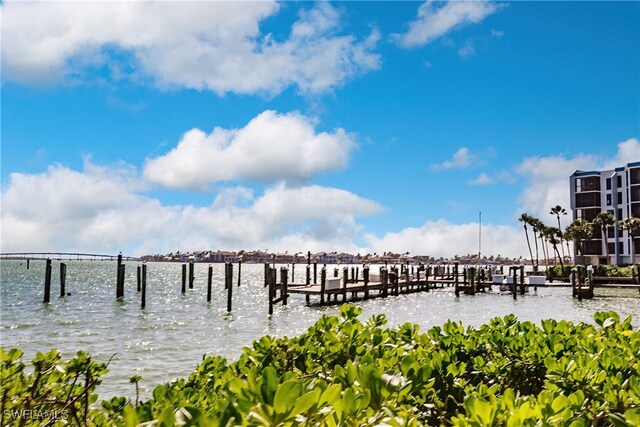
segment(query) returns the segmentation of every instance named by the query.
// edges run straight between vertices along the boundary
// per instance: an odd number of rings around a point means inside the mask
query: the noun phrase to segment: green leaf
[[[288,414],[293,407],[296,400],[301,395],[302,387],[298,380],[290,380],[285,382],[278,387],[274,397],[274,404],[273,402],[274,409],[277,414]]]

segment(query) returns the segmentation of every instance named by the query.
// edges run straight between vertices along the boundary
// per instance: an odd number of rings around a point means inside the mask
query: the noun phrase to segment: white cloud
[[[497,11],[501,7],[495,3],[483,1],[452,1],[446,2],[443,6],[438,7],[439,2],[428,0],[419,7],[417,19],[409,23],[409,28],[407,32],[403,34],[396,34],[392,36],[398,44],[403,47],[408,48],[425,45],[463,25],[479,23],[486,17]]]
[[[504,32],[499,30],[491,29],[491,35],[496,38],[500,38],[504,36]]]
[[[328,3],[318,3],[310,10],[302,10],[287,39],[280,41],[270,34],[263,34],[259,28],[262,21],[277,14],[281,7],[274,1],[240,2],[5,2],[1,9],[3,46],[2,51],[3,78],[25,84],[47,84],[53,81],[81,79],[86,70],[104,66],[112,71],[112,78],[121,79],[128,72],[133,81],[151,80],[160,87],[179,87],[213,91],[220,94],[227,92],[250,93],[260,92],[275,94],[294,84],[303,92],[318,92],[330,90],[357,74],[379,67],[380,57],[373,50],[380,35],[374,30],[366,40],[359,41],[352,35],[339,35],[340,13]]]
[[[472,180],[468,182],[468,184],[473,185],[489,185],[494,183],[494,179],[490,177],[490,176],[483,172],[479,176]]]
[[[432,170],[440,170],[455,169],[463,169],[469,167],[476,160],[477,156],[471,153],[469,149],[465,147],[462,147],[453,155],[452,160],[447,160],[442,163],[438,164],[432,164],[428,167]]]
[[[549,211],[552,206],[560,205],[569,211],[570,204],[569,199],[569,177],[575,170],[607,170],[640,160],[640,141],[636,138],[631,138],[618,144],[616,155],[612,158],[605,158],[584,154],[580,154],[570,158],[561,155],[542,157],[538,156],[526,158],[521,162],[517,168],[518,173],[526,178],[527,182],[522,193],[518,198],[519,212],[526,212],[541,219],[550,219]],[[568,214],[563,220],[566,225],[570,220]]]
[[[443,219],[436,221],[428,221],[421,226],[406,228],[398,232],[388,232],[381,238],[371,234],[365,235],[365,239],[371,251],[381,253],[387,251],[402,253],[408,251],[414,254],[422,254],[437,257],[450,257],[455,255],[478,254],[479,223],[453,224]],[[527,252],[526,244],[520,228],[502,225],[482,224],[482,253],[486,254],[514,256],[525,256]]]
[[[112,253],[122,251],[128,254],[161,253],[179,250],[268,248],[272,250],[360,250],[353,243],[355,235],[362,230],[356,222],[356,217],[375,214],[380,208],[378,204],[344,190],[317,186],[291,187],[281,184],[268,189],[261,195],[255,196],[251,190],[241,187],[222,190],[210,205],[202,207],[187,205],[164,205],[156,199],[140,194],[141,186],[135,172],[129,168],[114,169],[96,166],[87,159],[83,172],[75,171],[62,166],[52,166],[44,173],[32,175],[13,173],[2,193],[1,232],[1,248],[2,252],[21,251],[79,251]]]
[[[207,187],[209,183],[237,179],[244,179],[260,181],[301,180],[323,171],[342,168],[347,164],[350,152],[356,145],[352,137],[342,129],[337,129],[333,133],[315,132],[312,120],[296,113],[280,114],[273,111],[265,111],[254,118],[243,128],[230,130],[217,127],[209,135],[198,129],[194,129],[186,133],[175,148],[165,155],[147,160],[144,169],[144,176],[151,181],[167,187],[187,189],[202,189]]]
[[[475,51],[474,42],[472,38],[468,38],[470,39],[467,39],[463,47],[461,47],[458,51],[458,55],[463,58],[466,58],[471,56],[475,54]]]

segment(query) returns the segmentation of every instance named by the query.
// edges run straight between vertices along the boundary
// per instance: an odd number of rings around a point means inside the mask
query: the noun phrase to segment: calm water
[[[24,261],[1,261],[0,266],[0,342],[4,348],[18,347],[24,350],[27,362],[38,352],[58,348],[66,360],[80,350],[89,351],[94,358],[105,362],[115,353],[108,373],[98,391],[101,399],[116,395],[132,396],[134,391],[127,378],[137,373],[143,376],[142,391],[147,398],[155,385],[189,374],[205,354],[236,358],[244,347],[263,335],[294,336],[303,332],[324,313],[335,314],[339,307],[306,307],[304,296],[292,295],[288,307],[276,306],[273,318],[268,317],[267,293],[263,286],[263,265],[242,265],[242,285],[233,289],[233,314],[226,314],[226,293],[223,288],[224,264],[214,264],[214,291],[211,304],[206,303],[207,264],[196,264],[194,289],[181,296],[181,263],[148,263],[146,309],[140,309],[136,285],[136,263],[127,263],[125,301],[115,301],[116,262],[67,261],[67,290],[72,296],[59,300],[59,262],[53,261],[51,304],[42,305],[45,261],[32,261],[28,271]],[[636,328],[640,323],[640,298],[637,290],[597,290],[596,299],[579,301],[573,299],[569,288],[542,288],[514,301],[510,295],[497,292],[456,298],[451,287],[429,292],[357,302],[364,310],[363,319],[378,313],[386,314],[391,325],[413,322],[419,324],[423,330],[451,319],[462,321],[466,325],[479,325],[496,316],[514,313],[522,320],[538,321],[547,318],[591,322],[593,313],[600,310],[615,310],[622,316],[632,315]],[[302,281],[303,268],[299,265],[295,272],[297,281]]]

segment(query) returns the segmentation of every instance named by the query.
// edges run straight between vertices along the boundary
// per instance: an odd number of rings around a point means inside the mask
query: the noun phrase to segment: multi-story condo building
[[[573,212],[573,219],[581,218],[591,222],[599,212],[607,211],[613,214],[618,221],[631,217],[640,217],[640,161],[630,163],[612,170],[602,171],[575,171],[570,178],[570,188],[571,208]],[[593,264],[626,264],[631,263],[631,244],[635,244],[635,253],[640,255],[640,237],[636,237],[632,243],[627,231],[620,229],[617,225],[609,227],[604,237],[599,227],[594,227],[594,238],[583,242],[583,254],[586,262]],[[604,245],[608,245],[609,259],[605,256]]]

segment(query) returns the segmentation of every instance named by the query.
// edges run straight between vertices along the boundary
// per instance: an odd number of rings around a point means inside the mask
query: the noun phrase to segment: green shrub
[[[385,328],[386,316],[376,315],[363,324],[357,318],[361,310],[351,305],[344,305],[337,316],[324,316],[304,334],[295,338],[263,337],[244,350],[237,361],[230,363],[220,357],[207,357],[189,377],[156,387],[150,399],[136,407],[121,397],[102,402],[102,408],[90,409],[87,416],[94,425],[132,425],[153,421],[156,426],[189,425],[207,426],[320,425],[324,426],[401,425],[519,426],[538,425],[608,425],[619,426],[640,424],[640,332],[633,329],[630,317],[622,321],[615,312],[595,313],[595,325],[545,319],[540,325],[519,321],[512,315],[494,319],[476,329],[451,321],[420,334],[419,326],[408,323],[394,328]],[[11,401],[12,408],[31,398],[33,405],[48,405],[39,395],[29,395],[34,378],[24,373],[11,350],[13,357],[3,358],[2,390],[21,390],[20,397]],[[50,389],[68,390],[70,376],[47,383]],[[21,373],[4,377],[4,368]]]

